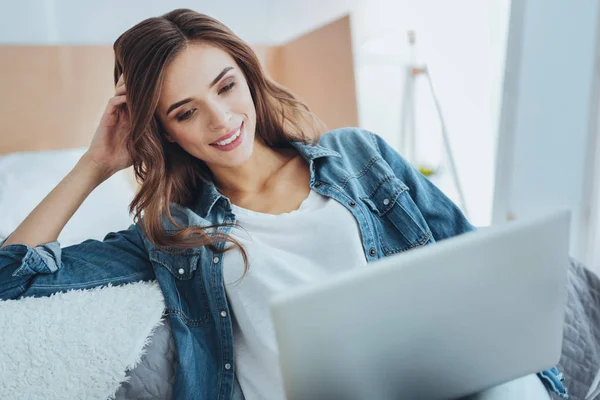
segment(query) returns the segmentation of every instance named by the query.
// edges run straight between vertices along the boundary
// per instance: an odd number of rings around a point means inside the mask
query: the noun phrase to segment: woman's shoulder
[[[164,232],[171,233],[178,231],[181,226],[185,227],[192,226],[202,226],[207,227],[215,224],[203,218],[198,214],[197,210],[194,210],[192,206],[186,206],[171,202],[169,204],[169,210],[170,218],[164,211],[160,218],[161,227]],[[135,231],[145,239],[147,239],[144,230],[142,226],[147,218],[148,217],[142,216],[133,224],[129,228],[129,230]]]
[[[319,144],[327,143],[333,141],[366,140],[372,141],[370,137],[373,133],[365,129],[357,127],[342,127],[336,129],[330,130],[322,134],[319,138]]]
[[[319,139],[317,145],[342,153],[351,153],[359,150],[362,152],[372,152],[379,153],[378,141],[382,140],[380,136],[368,130],[357,127],[345,127],[337,129],[331,130],[322,134]]]

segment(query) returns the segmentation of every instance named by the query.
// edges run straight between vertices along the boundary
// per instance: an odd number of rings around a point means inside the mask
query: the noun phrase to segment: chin
[[[244,153],[240,152],[240,154],[236,155],[235,160],[235,161],[231,163],[236,165],[233,165],[237,167],[241,166],[247,162],[251,157],[253,152],[253,151],[252,147],[243,152]]]
[[[245,164],[251,157],[253,153],[253,149],[251,145],[248,149],[245,145],[244,148],[238,148],[233,154],[224,156],[220,158],[219,162],[222,166],[232,168],[239,167]]]

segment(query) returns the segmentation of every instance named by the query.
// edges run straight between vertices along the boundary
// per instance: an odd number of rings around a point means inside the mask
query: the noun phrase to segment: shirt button
[[[357,205],[356,204],[354,201],[350,201],[349,204],[352,208],[353,207]]]
[[[226,363],[225,365],[225,369],[228,370],[232,369],[231,368],[231,364],[230,363]]]
[[[186,272],[185,271],[183,268],[180,268],[178,271],[179,274],[182,275]]]
[[[387,206],[388,204],[389,206],[390,200],[386,198],[386,199],[383,200],[383,204]]]
[[[371,248],[369,251],[369,253],[371,256],[375,256],[376,254],[376,250],[375,248]]]
[[[315,188],[318,188],[322,186],[322,183],[318,182],[315,184]]]
[[[227,315],[226,311],[221,311],[220,315],[223,317],[226,317]]]
[[[220,261],[219,257],[214,257],[213,260],[214,263],[216,264]]]

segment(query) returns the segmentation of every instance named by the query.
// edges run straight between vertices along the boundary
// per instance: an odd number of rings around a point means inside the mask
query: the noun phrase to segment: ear
[[[176,141],[173,136],[169,133],[161,126],[160,129],[163,132],[161,132],[167,140],[168,142],[172,143],[176,143]]]
[[[163,123],[158,122],[158,127],[160,135],[161,134],[171,143],[176,143],[176,141],[172,135],[168,132],[167,131],[162,124]]]
[[[167,140],[171,143],[176,143],[176,141],[172,136],[167,133],[166,132],[165,136]]]

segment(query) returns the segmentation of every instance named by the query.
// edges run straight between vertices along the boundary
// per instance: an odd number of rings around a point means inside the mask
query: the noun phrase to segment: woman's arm
[[[477,229],[470,224],[457,206],[423,175],[405,160],[388,144],[380,137],[374,133],[370,133],[383,158],[391,167],[395,173],[409,188],[409,194],[425,218],[436,240],[441,240]],[[563,374],[555,367],[554,367],[536,374],[548,389],[563,398],[568,398],[567,390],[563,384]]]
[[[121,77],[117,83],[114,96],[109,100],[88,150],[73,169],[27,217],[0,247],[12,244],[22,244],[34,247],[40,244],[56,241],[63,228],[83,202],[95,188],[112,175],[122,169],[129,167],[133,162],[125,144],[130,132],[130,119],[126,109],[125,83]]]
[[[5,241],[0,248],[13,244],[21,244],[33,247],[46,243],[56,241],[61,231],[89,194],[107,178],[107,173],[96,166],[84,155],[70,172],[43,200],[10,235]]]
[[[55,241],[38,245],[34,247],[21,244],[12,244],[0,248],[0,300],[16,299],[21,297],[44,296],[73,289],[86,289],[108,284],[117,285],[141,281],[155,280],[154,272],[146,250],[140,229],[137,225],[131,225],[129,229],[110,233],[102,240],[87,240],[81,243],[63,248]]]
[[[9,236],[0,246],[0,299],[14,299],[22,296],[43,295],[70,289],[82,289],[110,283],[118,284],[155,279],[139,228],[134,224],[127,230],[108,234],[103,241],[87,240],[80,244],[61,249],[57,239],[65,225],[91,192],[112,174],[131,165],[132,161],[125,145],[130,129],[130,120],[125,108],[125,86],[122,77],[117,84],[115,96],[110,99],[88,150],[73,169]]]
[[[469,222],[459,208],[440,190],[433,184],[378,135],[369,132],[383,158],[390,166],[398,178],[402,180],[409,188],[409,194],[421,212],[432,232],[434,239],[437,241],[471,231],[476,229]]]

